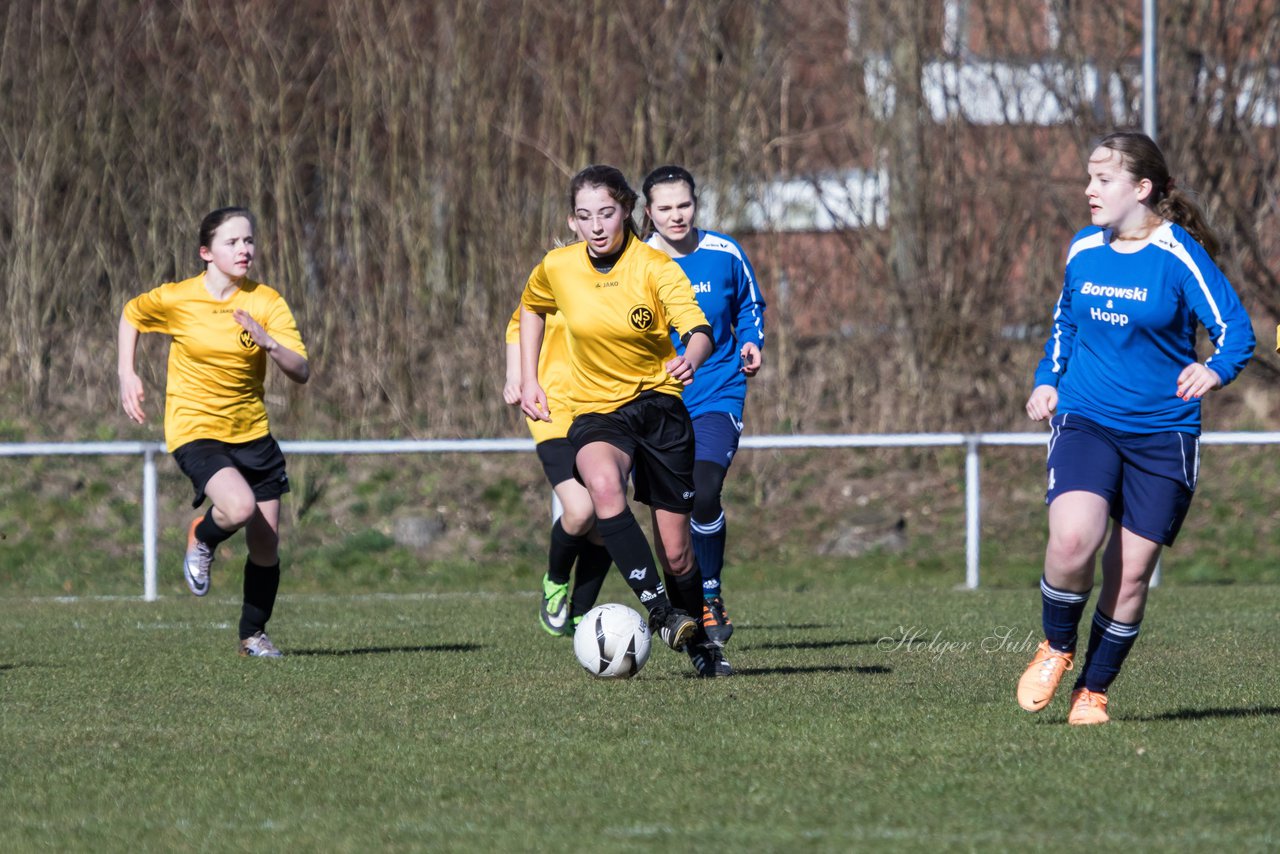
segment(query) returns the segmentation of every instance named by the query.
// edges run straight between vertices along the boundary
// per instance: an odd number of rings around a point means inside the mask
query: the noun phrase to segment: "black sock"
[[[620,514],[607,519],[597,518],[597,528],[613,561],[630,587],[651,614],[655,609],[670,607],[670,602],[666,594],[648,541],[629,507]]]
[[[213,510],[211,507],[197,525],[195,531],[196,539],[212,548],[230,538],[235,532],[222,529],[213,520]]]
[[[271,617],[280,579],[280,567],[279,562],[269,567],[259,566],[246,559],[243,592],[243,602],[239,628],[240,639],[243,640],[265,629],[266,624]]]
[[[584,614],[594,606],[612,563],[612,559],[607,549],[601,544],[592,543],[588,540],[583,543],[577,562],[571,599],[570,616],[579,616]]]
[[[551,529],[549,550],[548,579],[555,584],[565,584],[569,582],[572,567],[586,541],[586,537],[570,535],[562,527],[560,519],[556,519]]]
[[[674,606],[684,611],[696,620],[701,620],[703,604],[703,598],[701,589],[702,577],[696,565],[693,570],[681,576],[665,574],[668,595]]]

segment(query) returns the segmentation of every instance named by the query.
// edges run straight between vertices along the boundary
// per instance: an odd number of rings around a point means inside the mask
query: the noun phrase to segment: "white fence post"
[[[157,535],[157,481],[155,457],[155,448],[147,447],[144,452],[143,477],[143,535],[144,557],[144,601],[156,601],[158,597],[157,588],[157,557],[156,553]]]
[[[966,439],[966,465],[965,470],[966,492],[966,571],[965,588],[976,589],[979,585],[979,578],[981,527],[980,511],[981,505],[980,464],[979,451],[980,437],[971,436]]]

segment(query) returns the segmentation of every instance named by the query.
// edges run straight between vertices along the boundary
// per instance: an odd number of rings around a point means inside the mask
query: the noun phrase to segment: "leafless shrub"
[[[719,200],[716,223],[744,236],[771,300],[769,364],[750,401],[753,430],[881,430],[1013,428],[1060,279],[1064,243],[1081,223],[1082,161],[1092,138],[1118,124],[1138,126],[1139,25],[1134,9],[1112,6],[979,0],[929,5],[901,0],[809,0],[542,4],[521,0],[421,4],[394,0],[299,0],[283,15],[278,4],[250,0],[219,9],[192,2],[39,0],[9,6],[0,23],[0,292],[6,308],[0,383],[42,417],[74,423],[114,407],[113,328],[122,301],[149,285],[196,273],[194,226],[210,207],[243,202],[260,213],[260,275],[289,297],[311,347],[318,381],[299,394],[272,386],[287,435],[483,435],[519,429],[500,401],[500,330],[532,265],[564,230],[566,177],[590,161],[614,162],[635,177],[666,160],[687,163]],[[1280,314],[1277,127],[1277,1],[1184,0],[1161,5],[1160,137],[1182,185],[1195,189],[1229,245],[1222,262],[1264,327]],[[804,228],[745,215],[786,181],[807,182],[831,226]],[[885,191],[883,217],[851,217],[867,174]]]

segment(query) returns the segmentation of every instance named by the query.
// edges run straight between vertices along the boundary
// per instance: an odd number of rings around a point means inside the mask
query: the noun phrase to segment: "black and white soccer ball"
[[[590,675],[600,678],[629,678],[639,672],[647,661],[651,648],[651,634],[646,621],[638,612],[622,604],[611,603],[594,607],[583,616],[574,633],[574,652],[578,660]]]

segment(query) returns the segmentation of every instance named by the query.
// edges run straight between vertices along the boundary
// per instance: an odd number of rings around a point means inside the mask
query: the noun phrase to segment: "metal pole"
[[[965,588],[976,589],[979,585],[980,529],[980,503],[981,497],[979,448],[981,440],[977,437],[967,437],[966,444],[966,574]]]
[[[1157,140],[1157,103],[1156,99],[1157,81],[1157,17],[1156,0],[1143,0],[1143,54],[1142,65],[1143,125],[1144,133],[1153,140]],[[1161,562],[1158,557],[1150,582],[1150,587],[1159,586],[1161,579]]]
[[[144,601],[154,601],[158,598],[157,591],[156,541],[157,537],[157,483],[155,457],[155,449],[148,447],[144,452],[143,488],[144,592]]]
[[[1157,53],[1157,0],[1143,0],[1142,74],[1142,104],[1144,133],[1153,140],[1157,140],[1157,105],[1156,101]]]

